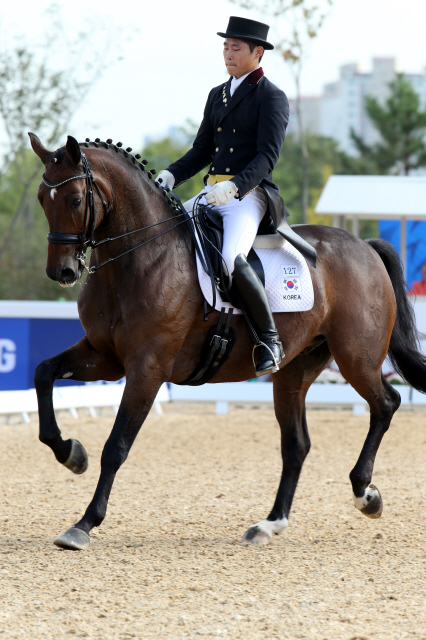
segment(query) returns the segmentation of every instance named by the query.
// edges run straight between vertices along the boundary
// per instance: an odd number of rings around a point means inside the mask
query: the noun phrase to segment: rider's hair
[[[245,40],[247,39],[240,38],[241,41],[247,44],[248,44],[251,54],[257,46],[262,46],[250,40]],[[259,64],[262,59],[264,54],[262,54],[259,59]]]

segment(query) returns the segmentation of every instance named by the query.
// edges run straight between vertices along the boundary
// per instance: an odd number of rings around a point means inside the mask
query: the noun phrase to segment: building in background
[[[343,65],[340,69],[340,76],[337,82],[330,83],[324,86],[322,96],[301,96],[301,110],[304,126],[307,131],[313,134],[330,137],[336,140],[342,150],[351,155],[355,155],[355,149],[350,137],[351,128],[369,144],[375,143],[379,136],[369,121],[364,108],[364,100],[367,95],[375,96],[382,104],[386,99],[389,92],[389,84],[394,78],[397,71],[396,59],[392,57],[379,57],[373,58],[371,72],[363,72],[357,63]],[[421,105],[426,109],[426,66],[422,74],[403,74],[405,79],[409,81],[420,97]],[[290,98],[290,117],[288,133],[297,133],[298,129],[295,100]]]

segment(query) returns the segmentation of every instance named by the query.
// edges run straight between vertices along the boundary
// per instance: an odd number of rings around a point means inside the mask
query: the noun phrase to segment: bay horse
[[[37,194],[50,228],[46,273],[48,277],[64,285],[73,285],[82,275],[84,260],[81,243],[91,237],[100,244],[91,252],[90,271],[78,297],[79,316],[86,334],[78,343],[37,366],[34,380],[38,398],[41,442],[49,446],[58,461],[77,474],[87,469],[87,453],[76,439],[63,440],[56,421],[52,400],[53,381],[65,378],[84,382],[100,380],[113,381],[126,376],[125,389],[116,419],[102,453],[100,477],[93,497],[81,520],[54,541],[60,547],[83,550],[90,545],[90,531],[104,520],[113,482],[150,410],[159,388],[164,382],[181,383],[195,370],[208,331],[217,321],[219,312],[213,312],[204,320],[203,299],[198,282],[193,241],[186,224],[179,224],[164,191],[156,184],[143,164],[110,140],[80,143],[69,135],[65,146],[53,152],[46,149],[35,134],[30,134],[32,147],[46,168]],[[369,518],[381,517],[382,499],[379,490],[371,483],[375,458],[382,439],[400,402],[399,394],[383,377],[381,367],[387,354],[406,381],[421,392],[426,392],[426,360],[419,350],[413,312],[407,298],[401,266],[396,251],[383,240],[364,241],[343,230],[319,225],[297,226],[297,233],[317,250],[317,269],[310,268],[316,302],[310,311],[274,315],[286,355],[279,371],[272,376],[275,413],[281,430],[282,476],[270,515],[248,528],[242,539],[253,544],[265,544],[286,528],[301,468],[310,446],[305,409],[305,396],[312,383],[333,358],[345,378],[368,403],[370,410],[370,427],[359,457],[350,475],[355,506]],[[233,317],[232,324],[238,337],[230,357],[213,379],[214,383],[248,380],[253,377],[252,341],[243,316]],[[143,225],[144,234],[134,234]],[[86,214],[91,207],[92,219]]]

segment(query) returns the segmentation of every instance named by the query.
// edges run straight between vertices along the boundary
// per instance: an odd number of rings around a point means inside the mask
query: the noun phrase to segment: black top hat
[[[231,16],[228,25],[226,33],[220,32],[216,34],[226,39],[228,37],[238,39],[249,40],[258,45],[263,46],[265,50],[270,50],[274,49],[274,46],[266,40],[269,29],[269,25],[257,21],[239,17]]]

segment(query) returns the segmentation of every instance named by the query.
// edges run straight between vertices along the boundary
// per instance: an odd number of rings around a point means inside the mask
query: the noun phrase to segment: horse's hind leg
[[[39,434],[40,441],[51,448],[57,460],[76,474],[82,473],[87,469],[88,463],[87,455],[82,444],[74,439],[63,440],[56,421],[52,399],[53,385],[56,380],[64,378],[81,381],[112,380],[118,380],[124,375],[124,371],[119,363],[113,358],[108,358],[97,352],[85,337],[73,346],[54,357],[43,361],[36,369],[34,380],[38,400],[40,429]]]
[[[298,357],[277,373],[272,376],[273,381],[275,412],[281,431],[282,475],[274,505],[267,518],[250,527],[241,540],[258,545],[263,545],[270,542],[274,534],[278,535],[282,533],[287,526],[290,511],[303,463],[310,449],[310,442],[306,420],[305,401],[306,394],[311,384],[331,359],[327,345],[325,343],[307,355]]]
[[[355,505],[363,514],[371,518],[379,518],[382,512],[383,507],[381,495],[376,486],[371,483],[375,458],[382,439],[389,427],[393,415],[400,405],[400,395],[384,378],[381,372],[381,365],[387,352],[387,347],[385,343],[372,342],[364,344],[348,345],[347,341],[343,340],[338,344],[336,339],[336,345],[332,345],[332,352],[343,376],[367,402],[370,408],[370,428],[358,460],[350,475],[350,480],[352,485]]]
[[[353,491],[355,506],[365,515],[371,518],[380,518],[383,508],[382,498],[379,491],[375,485],[371,483],[375,458],[382,439],[389,427],[393,415],[400,405],[400,394],[380,375],[380,388],[373,392],[370,387],[367,394],[361,393],[361,389],[356,390],[369,402],[371,414],[369,431],[358,460],[350,475]]]

